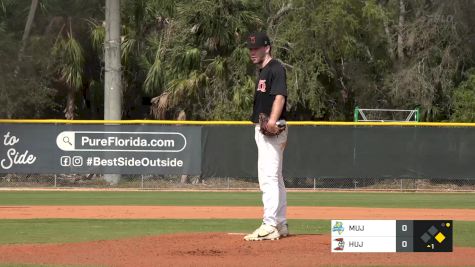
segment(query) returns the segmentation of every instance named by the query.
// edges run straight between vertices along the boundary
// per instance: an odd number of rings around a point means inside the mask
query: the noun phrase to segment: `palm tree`
[[[182,4],[177,6],[177,18],[170,23],[177,25],[176,29],[171,27],[175,38],[168,43],[175,48],[172,53],[167,53],[167,47],[160,46],[157,53],[163,57],[156,57],[147,75],[147,79],[153,81],[161,80],[157,77],[164,76],[165,83],[161,94],[153,100],[152,113],[162,119],[166,109],[187,110],[191,118],[215,118],[220,119],[233,115],[233,107],[240,107],[233,104],[233,100],[242,100],[249,105],[252,92],[252,86],[249,87],[249,74],[253,72],[248,70],[249,62],[247,52],[243,47],[244,39],[248,32],[261,27],[262,23],[257,14],[249,10],[254,10],[258,8],[239,1],[226,0],[212,1],[202,0],[199,4],[191,5]],[[172,58],[173,67],[157,69],[165,57]],[[158,85],[145,83],[145,91],[151,91]]]
[[[47,32],[53,31],[53,29],[58,28],[52,47],[52,53],[53,60],[50,66],[56,77],[56,83],[67,90],[67,99],[64,110],[64,115],[66,119],[74,119],[76,116],[77,103],[76,98],[77,93],[85,88],[85,73],[84,73],[86,57],[83,45],[89,42],[86,40],[79,41],[78,36],[85,36],[84,31],[88,29],[88,21],[100,16],[102,11],[102,1],[96,0],[70,0],[66,1],[56,0],[43,0],[42,10],[48,15],[50,21],[47,27]]]
[[[70,26],[70,30],[66,33],[66,37],[60,37],[58,41],[53,48],[53,55],[56,59],[57,63],[55,66],[59,77],[59,81],[65,84],[68,91],[67,96],[67,102],[64,110],[65,118],[72,121],[75,117],[75,111],[76,107],[75,98],[76,92],[80,90],[83,86],[83,79],[84,59],[83,50],[80,44],[73,36],[72,28]],[[61,35],[65,33],[60,32]]]
[[[233,116],[243,117],[245,113],[239,111],[249,109],[252,99],[252,81],[253,70],[248,59],[247,50],[243,47],[244,39],[248,32],[263,26],[262,22],[253,10],[259,9],[257,4],[245,4],[240,1],[224,0],[216,1],[202,0],[198,3],[194,1],[182,1],[178,4],[173,1],[125,0],[123,6],[122,22],[123,22],[122,51],[124,98],[129,100],[124,103],[126,112],[131,108],[126,105],[134,105],[144,94],[152,98],[151,117],[161,119],[171,117],[175,118],[178,112],[185,111],[189,118],[221,118]],[[92,44],[98,54],[102,56],[101,48],[104,41],[104,26],[100,20],[89,19]]]

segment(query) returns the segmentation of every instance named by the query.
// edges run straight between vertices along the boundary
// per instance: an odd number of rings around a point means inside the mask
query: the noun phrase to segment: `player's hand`
[[[274,133],[278,133],[280,130],[277,125],[276,123],[277,122],[273,120],[269,120],[267,124],[267,127],[266,128],[268,132]]]

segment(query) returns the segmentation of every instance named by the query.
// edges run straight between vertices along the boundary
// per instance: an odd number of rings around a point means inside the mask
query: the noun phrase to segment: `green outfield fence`
[[[0,175],[0,188],[99,188],[172,190],[176,189],[203,190],[226,190],[231,189],[258,190],[258,183],[256,178],[240,177],[215,177],[211,178],[196,176],[172,175],[123,175],[119,183],[112,185],[106,182],[101,174],[37,174],[33,173],[27,174],[4,173]],[[371,178],[357,179],[353,177],[341,178],[321,178],[317,177],[299,178],[293,178],[285,177],[286,188],[302,190],[333,190],[386,191],[438,191],[442,192],[453,191],[475,191],[475,179],[412,179],[407,177],[402,179],[384,178]],[[144,121],[140,120],[128,121],[101,121],[33,120],[0,120],[0,123],[26,123],[55,124],[160,124],[215,125],[252,125],[248,122],[236,122],[184,121]],[[289,122],[290,125],[328,126],[351,125],[381,126],[424,127],[475,127],[473,123],[450,123],[390,122],[383,123],[363,122]]]

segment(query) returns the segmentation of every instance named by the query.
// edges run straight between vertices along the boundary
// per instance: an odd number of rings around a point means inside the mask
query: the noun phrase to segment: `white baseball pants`
[[[258,176],[260,189],[263,193],[262,198],[264,208],[263,223],[274,226],[286,223],[286,211],[287,207],[286,192],[282,172],[283,153],[287,143],[288,129],[287,129],[277,136],[273,136],[271,137],[263,135],[260,131],[258,124],[255,128],[255,139],[258,150]]]

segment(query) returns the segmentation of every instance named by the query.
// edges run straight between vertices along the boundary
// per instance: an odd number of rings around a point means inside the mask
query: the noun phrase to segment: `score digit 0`
[[[402,241],[401,247],[402,246],[404,248],[408,247],[407,246],[407,241]]]

